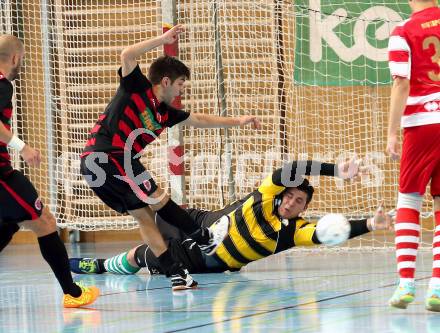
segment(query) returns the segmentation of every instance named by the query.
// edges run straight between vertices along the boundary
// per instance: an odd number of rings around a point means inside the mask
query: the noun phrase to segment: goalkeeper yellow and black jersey
[[[281,194],[285,189],[279,177],[281,172],[278,169],[275,173],[265,179],[260,187],[242,200],[242,204],[228,215],[230,221],[230,225],[228,235],[217,249],[214,256],[226,264],[229,268],[238,269],[252,261],[257,260],[297,245],[309,245],[320,244],[314,235],[315,225],[307,222],[300,218],[293,219],[289,221],[281,219],[277,214],[277,207],[276,202]]]

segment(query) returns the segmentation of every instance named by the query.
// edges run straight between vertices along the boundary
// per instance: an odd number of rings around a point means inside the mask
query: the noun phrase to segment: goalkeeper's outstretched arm
[[[348,238],[351,239],[376,230],[392,230],[394,223],[394,221],[391,215],[384,213],[382,207],[379,206],[374,216],[370,218],[348,220],[351,228],[350,233]],[[309,246],[321,244],[321,243],[316,235],[316,223],[306,223],[295,232],[294,237],[296,246]]]
[[[318,175],[327,176],[333,176],[345,179],[350,179],[356,177],[359,173],[361,161],[353,158],[350,161],[338,164],[320,162],[311,160],[305,161],[294,161],[287,163],[281,168],[273,172],[272,179],[273,184],[286,187],[294,187],[300,184],[303,176],[314,176]]]

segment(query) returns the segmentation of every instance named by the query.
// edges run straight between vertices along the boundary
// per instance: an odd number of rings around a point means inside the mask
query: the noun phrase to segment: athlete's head
[[[185,81],[190,79],[190,71],[188,67],[176,58],[168,56],[163,56],[158,58],[152,63],[148,72],[148,77],[150,81],[156,89],[155,93],[159,100],[164,102],[170,105],[175,98],[183,93],[184,85]]]
[[[0,35],[0,69],[7,78],[8,80],[12,81],[17,77],[20,70],[24,54],[24,47],[22,42],[16,37],[12,35]]]
[[[307,179],[304,179],[300,186],[287,188],[282,195],[281,202],[278,208],[278,214],[281,218],[288,219],[296,218],[300,214],[306,210],[313,197],[314,189]]]
[[[435,6],[438,6],[438,1],[436,0],[409,0],[408,2],[413,12],[416,12],[424,9],[427,8]]]

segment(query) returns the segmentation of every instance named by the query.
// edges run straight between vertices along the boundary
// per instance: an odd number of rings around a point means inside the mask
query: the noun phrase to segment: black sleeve
[[[147,78],[142,72],[138,64],[131,73],[124,77],[122,77],[122,67],[118,69],[118,74],[120,78],[120,85],[125,91],[133,93],[145,91],[147,89],[153,87]]]
[[[351,229],[349,239],[359,236],[366,233],[370,232],[367,226],[367,219],[362,219],[360,220],[350,220],[349,222],[351,226]]]
[[[9,105],[12,99],[13,91],[12,85],[6,79],[2,79],[1,81],[0,79],[0,114],[3,109]]]
[[[294,161],[286,164],[281,168],[273,172],[272,177],[272,182],[276,185],[280,186],[291,187],[289,182],[294,182],[297,177],[312,175],[337,176],[337,167],[335,164],[319,162],[319,161],[310,161]]]
[[[190,113],[185,111],[173,108],[169,106],[168,107],[168,121],[167,119],[166,125],[167,127],[171,127],[185,120],[189,117]]]

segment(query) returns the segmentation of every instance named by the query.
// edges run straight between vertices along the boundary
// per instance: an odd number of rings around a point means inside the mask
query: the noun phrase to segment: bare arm
[[[3,122],[0,121],[0,142],[5,143],[5,144],[9,143],[12,138],[13,135],[12,134],[4,125]]]
[[[176,25],[171,29],[166,32],[160,36],[144,41],[135,44],[127,47],[123,50],[121,54],[122,72],[122,76],[124,77],[130,74],[137,65],[137,59],[138,57],[155,48],[165,44],[170,44],[174,43],[177,39],[179,34],[184,31],[183,25]]]
[[[409,95],[410,86],[410,82],[407,78],[397,77],[394,80],[393,85],[391,90],[390,107],[390,113],[388,129],[388,135],[387,146],[386,151],[391,155],[392,159],[398,159],[399,155],[397,145],[397,137],[400,126],[400,121],[406,105],[407,99]]]
[[[211,115],[196,113],[191,113],[189,117],[181,124],[198,128],[228,128],[238,126],[243,126],[248,124],[252,124],[253,129],[260,129],[260,123],[258,119],[254,116],[228,117],[223,117]]]

